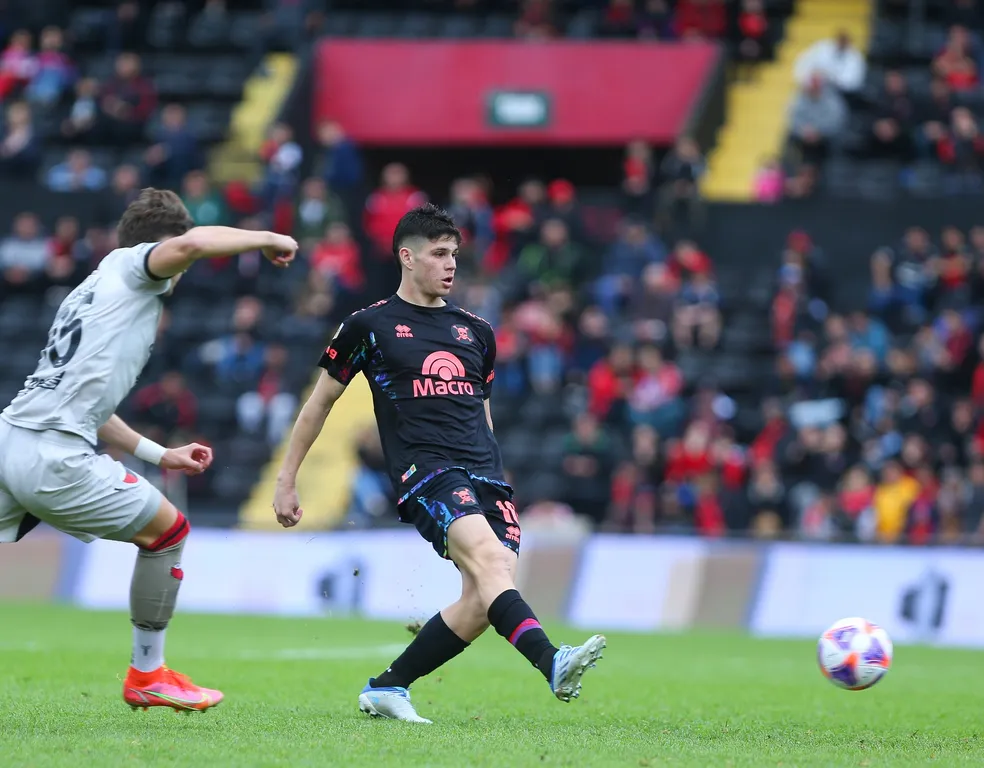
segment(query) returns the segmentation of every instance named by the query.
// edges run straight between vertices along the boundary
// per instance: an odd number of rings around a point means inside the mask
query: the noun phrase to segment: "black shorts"
[[[462,470],[455,469],[443,472],[416,492],[400,506],[400,517],[403,522],[412,523],[442,558],[449,559],[447,551],[447,530],[456,519],[469,514],[482,514],[502,544],[518,554],[521,534],[518,518],[512,500],[513,495],[508,486],[500,486],[491,481],[481,479]]]

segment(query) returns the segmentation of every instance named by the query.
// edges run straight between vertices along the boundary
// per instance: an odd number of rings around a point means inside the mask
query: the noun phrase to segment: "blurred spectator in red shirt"
[[[366,202],[364,216],[364,228],[375,249],[374,256],[385,261],[392,258],[392,238],[400,218],[410,210],[426,202],[426,194],[411,184],[408,168],[400,163],[390,163],[382,169],[380,187],[370,195]]]
[[[519,17],[514,26],[514,32],[517,37],[529,39],[543,39],[557,36],[557,28],[555,22],[555,14],[552,0],[524,0]]]
[[[517,196],[495,210],[493,217],[493,228],[495,235],[495,240],[484,261],[485,270],[495,273],[508,263],[512,256],[518,254],[523,247],[536,239],[539,224],[545,213],[546,188],[538,179],[530,179],[520,184]]]
[[[980,361],[974,369],[971,392],[974,403],[980,408],[984,408],[984,334],[978,339],[978,356]]]
[[[635,358],[632,346],[624,343],[615,343],[610,350],[608,356],[594,365],[589,372],[587,382],[589,411],[601,420],[622,421],[627,400],[632,390],[633,384]]]
[[[317,271],[331,274],[337,286],[350,293],[359,293],[364,289],[365,279],[362,269],[359,248],[352,236],[348,226],[342,222],[334,222],[327,227],[324,240],[318,243],[311,256],[312,268]]]
[[[711,276],[713,272],[713,264],[710,258],[698,248],[694,242],[687,240],[679,242],[671,255],[668,263],[672,275],[675,279],[684,281],[696,274]]]
[[[765,422],[762,429],[749,447],[749,463],[753,465],[766,461],[770,461],[776,458],[776,450],[779,443],[787,433],[789,428],[780,401],[775,399],[768,399],[762,405],[762,415]]]
[[[647,344],[641,347],[638,354],[638,369],[629,400],[631,419],[633,424],[648,424],[654,428],[665,438],[672,437],[678,434],[686,414],[686,408],[681,398],[684,382],[682,374],[676,365],[664,359],[658,347]]]
[[[944,79],[953,91],[959,92],[973,90],[979,82],[977,66],[971,55],[971,41],[967,30],[959,26],[953,26],[950,31],[946,44],[933,61],[932,68],[934,74]]]
[[[738,15],[736,28],[735,40],[738,50],[739,60],[745,63],[754,64],[769,58],[772,52],[771,31],[762,0],[742,0],[741,8]]]
[[[141,74],[141,58],[133,53],[122,53],[117,57],[115,65],[115,74],[104,83],[101,91],[100,102],[106,138],[109,142],[125,144],[138,141],[143,138],[146,125],[157,105],[157,94],[152,82]]]
[[[599,30],[602,37],[617,38],[631,38],[636,37],[638,32],[636,15],[633,5],[633,0],[609,0],[608,6],[605,10]]]
[[[686,38],[703,37],[719,38],[723,36],[727,29],[727,10],[723,0],[679,0],[676,11],[676,24],[680,37]]]
[[[655,201],[653,188],[654,171],[651,148],[645,141],[637,140],[627,144],[623,165],[622,200],[621,207],[625,215],[635,217],[645,222],[652,222],[655,210]]]
[[[582,243],[586,242],[584,227],[584,221],[581,209],[576,197],[576,190],[573,184],[565,179],[556,179],[547,186],[547,203],[544,216],[562,220],[565,224],[571,239],[576,243]]]
[[[174,371],[164,374],[159,382],[145,386],[135,394],[134,409],[138,423],[154,428],[157,433],[165,437],[178,429],[189,431],[194,430],[197,424],[198,409],[197,400],[187,386],[184,378],[180,373]]]
[[[703,422],[695,422],[687,427],[682,439],[670,441],[667,445],[665,481],[678,484],[691,483],[700,476],[710,472],[715,468],[711,446],[710,426]]]
[[[79,234],[79,221],[73,216],[62,216],[57,220],[54,233],[50,241],[50,247],[52,255],[58,257],[72,257]]]
[[[6,99],[16,91],[27,84],[35,74],[37,70],[37,60],[32,51],[32,40],[30,32],[26,30],[18,30],[12,34],[7,47],[0,55],[0,100]]]

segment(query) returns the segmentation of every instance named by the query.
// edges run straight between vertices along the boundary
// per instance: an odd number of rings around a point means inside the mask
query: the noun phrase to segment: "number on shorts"
[[[511,525],[519,525],[519,518],[514,504],[510,501],[497,500],[496,504],[503,516],[506,522]]]

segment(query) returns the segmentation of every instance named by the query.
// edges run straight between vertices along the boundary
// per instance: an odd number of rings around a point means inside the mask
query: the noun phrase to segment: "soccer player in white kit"
[[[94,449],[98,439],[163,468],[193,474],[201,473],[213,462],[211,449],[197,444],[167,449],[137,434],[113,413],[136,382],[151,353],[165,296],[170,294],[182,273],[200,259],[228,256],[258,250],[276,266],[286,267],[293,259],[298,245],[292,238],[274,233],[219,227],[195,227],[186,209],[174,192],[146,188],[124,213],[118,227],[119,245],[61,304],[34,373],[27,377],[24,387],[0,415],[0,543],[16,542],[42,521],[85,542],[100,538],[133,543],[139,548],[129,593],[134,650],[123,687],[124,700],[133,707],[165,706],[178,710],[205,710],[223,700],[222,692],[201,687],[164,665],[164,637],[183,575],[179,559],[190,527],[186,517],[144,479]]]

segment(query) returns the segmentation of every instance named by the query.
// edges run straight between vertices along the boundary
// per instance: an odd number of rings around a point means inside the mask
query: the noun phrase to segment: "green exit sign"
[[[488,121],[493,126],[503,128],[536,128],[548,125],[551,118],[551,102],[547,93],[533,91],[497,91],[490,94],[488,100]]]

